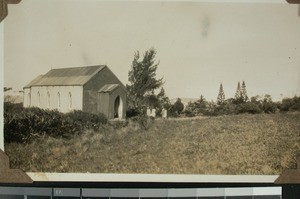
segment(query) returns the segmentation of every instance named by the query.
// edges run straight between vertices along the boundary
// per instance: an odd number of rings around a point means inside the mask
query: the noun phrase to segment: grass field
[[[292,113],[262,114],[253,115],[247,114],[241,115],[195,118],[187,119],[149,120],[146,126],[146,130],[137,123],[130,121],[126,126],[106,125],[97,132],[87,131],[70,139],[61,139],[44,136],[28,144],[12,143],[6,145],[5,149],[10,158],[11,168],[20,168],[26,171],[61,172],[87,172],[110,173],[159,173],[210,174],[280,174],[284,168],[296,168],[296,159],[300,154],[300,112]]]

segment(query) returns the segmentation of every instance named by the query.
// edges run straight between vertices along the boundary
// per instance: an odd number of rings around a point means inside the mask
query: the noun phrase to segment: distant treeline
[[[291,111],[300,111],[300,97],[296,96],[292,98],[285,98],[280,102],[273,102],[270,95],[266,95],[262,96],[258,96],[252,97],[250,99],[242,100],[235,98],[225,99],[222,103],[218,102],[208,101],[202,96],[197,101],[189,103],[181,114],[186,116],[207,115],[211,116],[222,115],[236,114],[247,113],[253,114],[266,113],[271,113]]]
[[[249,98],[247,94],[246,85],[243,80],[242,85],[238,82],[234,98],[226,99],[223,89],[223,85],[221,83],[220,86],[218,95],[216,103],[212,101],[210,102],[206,101],[204,97],[201,94],[200,99],[194,102],[190,102],[183,113],[187,116],[204,115],[208,115],[212,116],[217,115],[224,115],[235,114],[248,113],[252,114],[267,113],[271,113],[291,111],[300,111],[300,97],[296,96],[292,98],[285,98],[280,102],[273,102],[271,95],[265,94],[267,95],[259,96],[259,95]]]
[[[159,108],[162,107],[167,108],[169,117],[190,117],[203,115],[207,116],[228,115],[247,113],[253,114],[266,113],[271,113],[291,111],[300,111],[300,97],[296,96],[292,98],[285,98],[280,102],[273,102],[271,95],[268,94],[260,96],[259,95],[249,98],[247,92],[245,81],[241,84],[238,82],[234,98],[228,98],[226,99],[222,84],[220,84],[219,90],[216,101],[207,101],[202,94],[199,99],[193,102],[189,102],[184,108],[184,106],[179,97],[173,105],[167,98],[161,106],[155,106]],[[158,113],[160,110],[158,108]]]

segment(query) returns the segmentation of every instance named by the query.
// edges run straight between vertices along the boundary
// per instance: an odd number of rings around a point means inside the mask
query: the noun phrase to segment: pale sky
[[[52,68],[60,68],[106,64],[118,77],[124,84],[128,84],[128,74],[133,58],[134,52],[138,50],[142,53],[153,46],[157,51],[156,59],[160,61],[157,72],[157,78],[164,77],[166,94],[172,99],[178,97],[197,98],[202,94],[207,100],[216,100],[220,83],[223,84],[226,98],[233,97],[238,81],[245,80],[249,96],[260,94],[271,94],[274,100],[278,100],[281,96],[288,97],[300,94],[300,19],[297,5],[270,3],[216,3],[182,2],[104,2],[93,0],[79,0],[75,1],[65,0],[23,0],[19,5],[9,5],[9,14],[4,23],[4,86],[20,89],[37,76],[46,73]]]

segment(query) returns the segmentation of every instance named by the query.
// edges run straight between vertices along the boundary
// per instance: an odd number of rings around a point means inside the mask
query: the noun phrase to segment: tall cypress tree
[[[225,95],[223,89],[222,83],[220,84],[219,93],[217,99],[217,104],[220,105],[224,104],[225,102]]]
[[[247,93],[245,81],[242,82],[241,92],[241,96],[242,102],[247,102],[249,98],[248,99]]]
[[[242,92],[240,82],[238,82],[238,83],[235,95],[234,102],[237,103],[242,103],[243,101],[242,96]]]
[[[238,82],[238,83],[235,95],[235,99],[238,100],[241,98],[241,89],[240,82]]]

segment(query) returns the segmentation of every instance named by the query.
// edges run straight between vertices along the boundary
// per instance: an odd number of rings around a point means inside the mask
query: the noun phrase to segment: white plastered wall
[[[34,87],[24,89],[24,107],[38,107],[44,109],[54,110],[56,109],[64,113],[69,112],[73,110],[82,110],[82,105],[83,93],[82,86],[32,86]],[[29,100],[28,95],[30,95],[30,103]],[[71,99],[69,98],[71,93]]]

